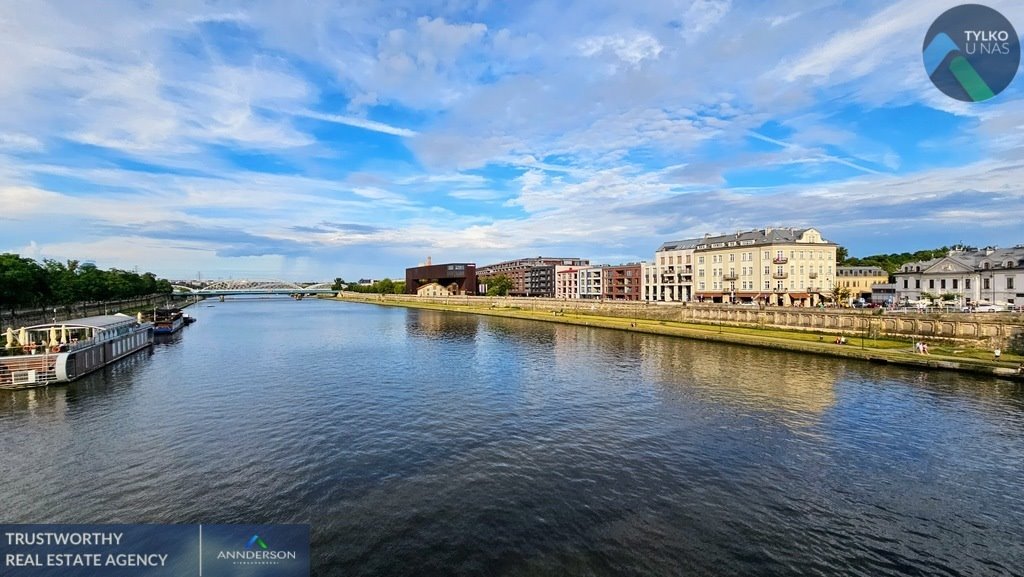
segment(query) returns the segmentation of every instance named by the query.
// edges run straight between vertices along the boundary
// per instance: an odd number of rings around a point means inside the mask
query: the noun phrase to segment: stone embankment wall
[[[5,332],[8,327],[17,330],[21,327],[25,327],[52,322],[55,316],[58,321],[70,319],[109,314],[124,310],[134,310],[168,306],[184,306],[185,302],[182,297],[162,294],[133,299],[98,302],[79,303],[75,305],[51,307],[38,309],[15,310],[12,315],[11,310],[0,310],[0,333]]]
[[[941,340],[986,346],[998,346],[1024,353],[1024,313],[924,313],[883,311],[879,309],[827,309],[788,307],[756,307],[723,305],[574,300],[504,297],[422,297],[415,295],[375,295],[345,292],[342,296],[390,301],[403,301],[433,303],[441,305],[458,305],[517,308],[524,310],[560,312],[564,314],[589,314],[613,317],[671,321],[703,324],[763,327],[855,336]]]

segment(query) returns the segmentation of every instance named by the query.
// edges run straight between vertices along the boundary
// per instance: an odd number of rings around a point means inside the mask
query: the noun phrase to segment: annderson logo
[[[1020,61],[1020,40],[1010,22],[999,12],[986,6],[975,4],[965,4],[947,10],[934,21],[924,38],[923,51],[925,70],[935,86],[946,95],[961,101],[978,102],[990,99],[1004,90],[1014,78]]]

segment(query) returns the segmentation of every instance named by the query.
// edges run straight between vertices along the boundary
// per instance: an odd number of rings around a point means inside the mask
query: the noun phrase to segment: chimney
[[[426,266],[431,266],[431,256],[428,256],[426,260]]]

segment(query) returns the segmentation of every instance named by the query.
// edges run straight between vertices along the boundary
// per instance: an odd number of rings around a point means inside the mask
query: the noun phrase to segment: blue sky
[[[293,280],[400,276],[423,260],[489,262],[527,256],[580,256],[604,264],[649,259],[664,240],[770,226],[814,226],[855,255],[909,251],[957,243],[1008,246],[1024,242],[1024,109],[1021,77],[990,101],[968,104],[941,95],[925,75],[920,48],[931,21],[956,2],[637,0],[382,2],[0,2],[0,250],[34,258],[93,260],[100,268],[137,268],[173,278],[274,278]],[[1019,29],[1024,28],[1024,3],[989,2]]]

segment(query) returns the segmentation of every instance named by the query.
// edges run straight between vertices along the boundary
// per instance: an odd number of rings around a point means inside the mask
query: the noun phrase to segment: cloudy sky
[[[647,259],[664,240],[773,225],[814,226],[855,255],[922,249],[957,243],[1006,246],[1024,242],[1024,106],[1021,74],[1001,95],[982,103],[960,103],[941,94],[924,73],[921,47],[930,22],[955,3],[938,0],[875,1],[583,0],[526,3],[489,0],[341,2],[126,1],[63,2],[0,0],[0,250],[34,258],[93,260],[100,268],[136,268],[175,278],[273,278],[296,280],[399,276],[422,260],[486,262],[535,255],[580,256],[605,264]],[[1019,30],[1024,29],[1024,2],[992,2]]]

